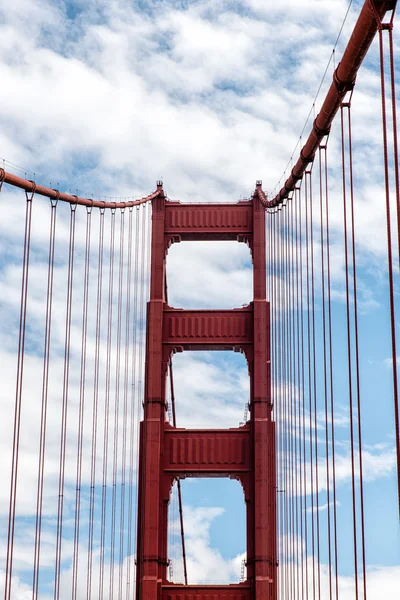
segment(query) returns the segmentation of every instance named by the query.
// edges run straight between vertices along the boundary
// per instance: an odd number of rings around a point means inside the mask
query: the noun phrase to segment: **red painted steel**
[[[5,171],[4,169],[0,168],[0,190],[2,183],[6,183],[24,190],[29,193],[44,196],[56,201],[59,200],[73,204],[83,205],[89,207],[106,208],[110,209],[123,208],[127,208],[140,205],[150,201],[163,194],[162,185],[158,183],[156,191],[146,197],[137,200],[122,202],[114,202],[97,200],[90,198],[85,198],[61,192],[57,189],[53,189],[37,184],[31,180],[27,180]]]
[[[237,476],[244,472],[251,472],[251,455],[250,451],[251,431],[248,425],[240,428],[208,430],[202,430],[176,429],[167,425],[165,431],[165,443],[164,468],[166,472],[171,472],[175,475],[197,477],[225,475]]]
[[[178,202],[170,202],[166,205],[165,224],[166,236],[172,239],[176,237],[180,240],[202,240],[206,239],[221,240],[235,240],[244,236],[249,236],[252,231],[252,205],[247,200],[236,204],[182,204]]]
[[[258,191],[262,203],[267,207],[274,207],[283,202],[294,189],[297,183],[303,176],[309,163],[313,161],[316,151],[324,137],[329,133],[332,122],[346,93],[353,88],[358,71],[373,40],[379,28],[379,24],[376,17],[383,19],[387,11],[394,10],[397,0],[366,0],[360,14],[350,39],[340,62],[334,73],[333,81],[328,91],[321,109],[314,122],[312,130],[289,177],[280,191],[272,200],[268,201],[262,191]]]
[[[141,425],[137,557],[137,598],[141,600],[171,599],[192,600],[244,599],[277,600],[275,433],[272,411],[270,384],[269,307],[266,301],[266,263],[265,210],[256,193],[252,200],[233,205],[187,205],[166,201],[162,194],[153,200],[151,276],[150,300],[148,304],[144,417]],[[167,554],[168,508],[173,480],[177,477],[231,477],[239,479],[243,486],[247,517],[247,582],[234,586],[187,586],[171,584],[167,579]],[[229,349],[244,352],[248,362],[250,381],[250,419],[244,427],[233,429],[184,430],[173,427],[166,422],[166,407],[165,382],[171,352],[198,349],[218,350]],[[167,248],[171,242],[189,239],[235,239],[248,242],[251,248],[254,268],[253,300],[249,306],[232,310],[182,310],[168,306],[165,295],[165,264]]]
[[[204,586],[200,585],[194,586],[184,586],[176,584],[169,584],[162,587],[162,600],[244,600],[248,600],[251,598],[250,591],[250,586],[247,584],[242,584],[226,586]]]
[[[163,325],[163,343],[174,348],[191,349],[217,349],[230,349],[239,348],[251,344],[253,339],[253,308],[249,307],[233,310],[191,310],[173,309],[165,306]]]

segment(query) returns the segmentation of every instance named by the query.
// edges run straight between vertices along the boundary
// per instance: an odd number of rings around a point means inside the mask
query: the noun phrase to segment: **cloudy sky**
[[[249,196],[260,178],[269,194],[282,183],[298,153],[300,134],[307,135],[363,2],[353,0],[334,53],[333,49],[349,6],[348,0],[253,0],[65,1],[0,0],[0,155],[5,169],[61,190],[97,198],[140,197],[154,191],[156,181],[162,178],[168,198],[184,201],[233,202]],[[391,371],[386,282],[382,163],[377,46],[375,42],[359,75],[353,101],[357,235],[359,259],[363,394],[369,599],[395,598],[400,581],[400,540],[397,515]],[[37,201],[33,217],[33,259],[28,300],[29,334],[24,381],[24,431],[13,596],[17,600],[27,597],[32,586],[33,538],[41,383],[36,376],[42,366],[50,209],[46,201]],[[238,582],[245,549],[245,515],[242,491],[237,481],[183,481],[189,581]],[[169,304],[178,307],[229,308],[241,306],[252,299],[252,274],[249,250],[244,244],[229,243],[177,244],[168,251]],[[205,427],[220,423],[232,428],[242,422],[250,388],[245,360],[241,355],[198,353],[174,357],[178,425]],[[4,187],[0,197],[1,372],[3,417],[0,424],[1,480],[9,480],[24,209],[24,194]],[[336,383],[338,447],[337,454],[340,589],[343,600],[353,598],[350,503],[349,420],[346,383],[339,375]],[[50,380],[54,390],[62,377],[68,241],[70,208],[58,207],[52,346],[54,357]],[[53,595],[55,503],[50,500],[55,489],[60,418],[60,397],[52,391],[49,406],[49,440],[48,492],[43,537],[41,595],[47,598]],[[342,228],[339,179],[331,181],[331,212],[336,364],[337,374],[345,368]],[[76,312],[74,317],[71,389],[79,395],[80,328],[86,212],[77,213]],[[65,584],[60,594],[70,597],[74,493],[67,485],[66,513],[68,517],[62,574]],[[175,490],[171,502],[170,554],[175,581],[182,579]],[[0,590],[4,580],[8,482],[0,491]],[[330,164],[333,173],[340,162],[337,128],[330,139]],[[72,400],[69,424],[73,441],[78,417],[78,403]],[[96,249],[100,221],[97,212],[93,214],[93,257]],[[88,346],[94,355],[95,318],[90,320]],[[321,553],[323,594],[327,579],[326,554]],[[320,506],[326,503],[326,483],[321,475]],[[142,232],[140,261],[147,259],[145,236]],[[94,306],[96,289],[94,277],[89,282]],[[89,466],[83,466],[84,484],[89,485]],[[72,486],[76,458],[71,453],[70,462]],[[134,216],[133,231],[139,221],[149,213]],[[89,432],[83,443],[90,456]],[[327,75],[313,104],[328,62]],[[400,38],[395,34],[395,50],[398,56]],[[84,511],[88,510],[88,494],[84,499]],[[107,215],[106,235],[111,226]],[[141,339],[137,339],[139,361]]]

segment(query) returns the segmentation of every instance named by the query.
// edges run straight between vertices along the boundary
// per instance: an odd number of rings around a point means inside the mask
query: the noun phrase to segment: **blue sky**
[[[314,111],[313,101],[348,7],[348,0],[242,0],[130,2],[65,2],[16,0],[11,4],[0,0],[0,76],[4,86],[0,95],[0,157],[22,167],[21,171],[4,162],[5,168],[59,189],[94,197],[141,197],[154,189],[156,180],[162,178],[169,198],[184,201],[234,201],[250,195],[258,178],[269,192],[281,181],[310,110],[307,133],[362,4],[354,0]],[[390,352],[386,285],[379,92],[376,42],[359,76],[353,100],[357,224],[360,289],[360,321],[363,427],[367,466],[366,499],[370,599],[395,598],[400,581],[400,550],[396,503]],[[189,557],[189,580],[238,581],[245,545],[243,496],[237,481],[183,481]],[[184,244],[171,247],[168,257],[169,300],[173,306],[211,308],[240,306],[252,299],[250,250],[243,244],[228,243]],[[241,355],[185,354],[174,357],[178,425],[209,427],[217,421],[233,427],[241,421],[248,396],[247,366]],[[332,235],[335,389],[338,414],[339,514],[341,598],[352,599],[351,581],[349,442],[347,385],[342,373],[346,363],[345,348],[340,181],[331,180],[331,213]],[[0,282],[4,306],[0,326],[5,415],[11,418],[12,378],[16,347],[9,323],[16,327],[24,195],[4,188],[1,195]],[[30,362],[26,372],[26,389],[39,391],[35,379],[37,353],[43,342],[43,284],[46,274],[48,209],[41,201],[34,217],[34,275],[30,295],[31,325],[29,343]],[[62,324],[69,208],[59,207],[57,247],[57,301],[53,322]],[[20,600],[30,587],[29,554],[20,544],[21,567],[16,566],[15,600]],[[1,475],[8,478],[10,424],[5,417],[0,427]],[[330,140],[330,167],[337,170],[340,159],[336,126]],[[50,524],[46,558],[49,568],[42,597],[51,592],[52,537]],[[84,214],[79,217],[78,244],[80,258],[84,249]],[[63,568],[66,591],[70,584],[69,551]],[[53,339],[55,352],[62,352],[62,326]],[[26,526],[32,523],[32,507],[27,498],[24,515]],[[35,452],[37,433],[32,424],[32,447],[26,446],[26,457]],[[5,523],[6,507],[4,492],[0,492],[1,524]],[[27,464],[25,490],[34,489]],[[177,564],[173,572],[180,578],[179,551],[174,549]],[[56,362],[53,376],[56,381],[62,367]],[[0,590],[4,555],[0,549]],[[395,52],[399,55],[399,38],[395,34]],[[320,490],[321,505],[326,501],[325,489]],[[318,395],[319,409],[323,409],[323,397]],[[51,418],[58,423],[55,409]]]

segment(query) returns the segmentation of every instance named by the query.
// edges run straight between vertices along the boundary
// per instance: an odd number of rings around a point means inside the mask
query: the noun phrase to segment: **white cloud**
[[[221,507],[201,507],[195,508],[188,506],[184,506],[185,546],[186,544],[188,578],[191,584],[202,583],[236,583],[240,581],[242,561],[245,557],[245,552],[229,559],[223,558],[219,549],[211,546],[210,539],[210,530],[214,521],[225,511]],[[182,576],[181,565],[175,565],[174,569],[175,575],[173,580],[179,583]],[[178,534],[175,544],[179,547],[180,539]],[[175,528],[180,531],[179,527]]]
[[[370,483],[394,476],[396,471],[396,454],[394,446],[386,444],[377,444],[370,447],[364,447],[362,453],[364,483]],[[318,470],[313,462],[312,466],[308,456],[305,468],[306,472],[305,482],[301,471],[302,490],[306,490],[308,497],[313,489],[316,494],[316,477],[318,473],[318,493],[327,492],[328,478],[325,450],[319,450]],[[335,458],[335,480],[338,491],[352,481],[352,462],[348,441],[340,444],[336,443]],[[354,468],[355,486],[358,486],[360,472],[358,451],[356,448],[355,455]],[[332,452],[329,448],[329,478],[331,494],[333,487],[333,469]],[[298,464],[298,488],[292,487],[292,494],[297,495],[300,491],[300,467]],[[290,467],[282,467],[281,482],[286,482],[285,474]],[[284,451],[280,456],[280,462],[285,455]]]
[[[381,598],[387,598],[390,600],[396,600],[398,593],[398,587],[400,583],[400,567],[396,566],[370,566],[367,570],[367,596],[373,600],[381,600]],[[312,597],[315,589],[322,600],[327,600],[331,597],[330,588],[329,567],[324,564],[320,564],[320,589],[318,589],[317,576],[315,587],[313,589],[313,565],[312,558],[309,558],[307,565],[309,577],[308,596]],[[355,584],[354,577],[341,575],[338,579],[338,589],[339,597],[344,600],[353,600],[355,596]],[[297,572],[296,565],[289,562],[285,567],[289,572],[294,573],[293,581],[297,595],[301,593],[301,588],[297,591],[297,581],[302,582],[302,573],[300,565]],[[359,594],[363,587],[363,579],[361,575],[358,580],[358,584]],[[335,576],[332,572],[332,584],[333,596],[335,593]],[[315,573],[319,564],[315,561]],[[303,570],[303,582],[305,577]]]
[[[223,353],[224,359],[221,363],[214,364],[211,353],[185,353],[176,355],[173,360],[177,411],[177,425],[185,427],[214,427],[217,422],[226,427],[238,427],[239,423],[243,418],[245,404],[249,398],[249,380],[246,362],[244,356],[238,357],[242,366],[238,368],[236,359],[234,366],[230,363],[228,353]]]
[[[384,366],[388,368],[392,369],[393,363],[393,359],[390,357],[386,358],[382,361]],[[396,364],[400,364],[400,358],[398,355],[396,358]]]

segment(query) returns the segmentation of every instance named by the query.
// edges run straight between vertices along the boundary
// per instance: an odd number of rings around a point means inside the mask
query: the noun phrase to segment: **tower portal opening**
[[[233,241],[186,241],[181,243],[175,243],[168,249],[167,266],[168,298],[169,305],[177,308],[224,309],[237,308],[252,301],[253,271],[250,250],[246,244]]]
[[[227,351],[195,351],[175,354],[173,358],[173,369],[175,400],[177,415],[177,426],[181,427],[202,429],[207,428],[230,427],[238,427],[249,419],[248,405],[250,392],[250,379],[248,375],[248,368],[245,356],[239,352]],[[166,383],[168,403],[170,407],[170,383],[168,379]]]
[[[243,489],[240,482],[227,478],[188,478],[180,481],[183,501],[183,514],[188,584],[223,584],[238,583],[246,579],[245,555],[246,547],[246,514]],[[168,580],[175,583],[184,583],[183,561],[177,483],[172,486],[169,508],[168,549],[169,568]]]

